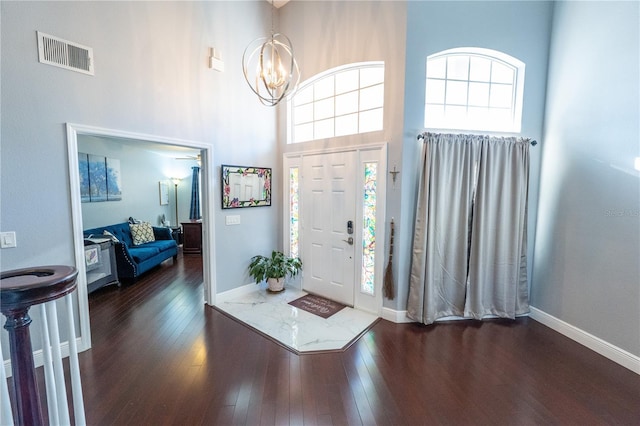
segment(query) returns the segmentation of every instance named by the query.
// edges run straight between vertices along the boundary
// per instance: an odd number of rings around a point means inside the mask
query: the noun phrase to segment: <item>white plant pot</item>
[[[285,280],[284,277],[280,277],[282,278],[268,278],[267,281],[268,286],[268,290],[272,292],[280,292],[284,290],[284,284]]]

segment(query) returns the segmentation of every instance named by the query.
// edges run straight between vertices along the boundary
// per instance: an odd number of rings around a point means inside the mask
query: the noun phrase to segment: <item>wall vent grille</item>
[[[39,62],[91,75],[94,75],[93,52],[93,48],[85,46],[56,37],[37,31]]]

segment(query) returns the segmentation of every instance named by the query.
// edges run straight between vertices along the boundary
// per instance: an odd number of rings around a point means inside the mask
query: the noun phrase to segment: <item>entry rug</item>
[[[326,319],[330,317],[347,306],[313,294],[308,294],[304,296],[289,302],[290,305]]]

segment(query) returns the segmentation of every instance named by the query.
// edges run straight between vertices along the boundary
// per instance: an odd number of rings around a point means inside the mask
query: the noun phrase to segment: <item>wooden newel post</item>
[[[13,405],[17,418],[17,424],[30,425],[43,425],[43,420],[36,377],[29,327],[31,320],[27,312],[31,306],[59,298],[75,290],[76,284],[77,270],[69,266],[54,265],[1,272],[0,283],[0,310],[7,318],[4,328],[9,332],[10,350],[15,400]]]
[[[43,424],[42,416],[34,367],[34,362],[31,344],[29,327],[31,320],[28,314],[28,308],[14,311],[1,311],[7,318],[4,328],[9,332],[10,349],[13,378],[14,392],[16,400],[14,405],[18,419],[18,424],[31,424],[38,425]]]

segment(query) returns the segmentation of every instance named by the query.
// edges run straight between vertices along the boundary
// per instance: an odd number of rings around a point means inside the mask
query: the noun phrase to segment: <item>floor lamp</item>
[[[174,184],[175,190],[175,209],[176,227],[179,227],[178,208],[178,184],[180,183],[180,179],[178,178],[171,178],[171,179]]]

